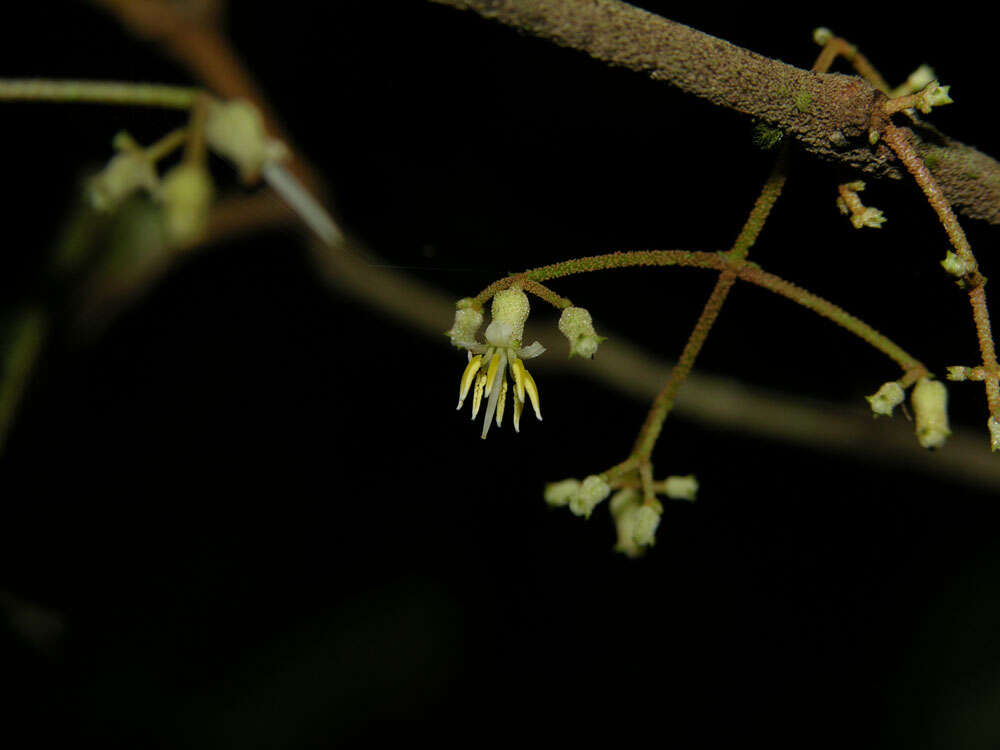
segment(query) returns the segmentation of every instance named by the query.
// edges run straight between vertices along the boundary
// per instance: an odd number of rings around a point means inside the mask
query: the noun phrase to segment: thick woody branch
[[[612,64],[640,72],[716,104],[756,118],[791,135],[804,150],[816,156],[875,177],[902,179],[906,173],[886,147],[869,145],[868,130],[881,130],[887,119],[880,106],[885,96],[859,77],[815,73],[771,59],[617,0],[430,0],[437,3],[468,10]],[[1000,224],[1000,162],[940,134],[920,127],[920,134],[932,136],[927,142],[914,132],[915,145],[956,210],[969,216]]]

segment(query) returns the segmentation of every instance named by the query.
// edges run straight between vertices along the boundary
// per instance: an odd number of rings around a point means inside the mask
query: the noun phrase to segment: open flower
[[[537,341],[526,347],[521,346],[523,327],[529,312],[528,298],[520,288],[514,287],[495,294],[492,306],[492,320],[485,332],[486,343],[471,342],[463,345],[469,352],[469,361],[461,379],[458,406],[460,410],[471,390],[473,398],[472,419],[476,418],[485,394],[487,402],[484,424],[481,437],[485,439],[494,417],[498,428],[502,422],[508,388],[507,373],[509,368],[514,387],[513,416],[515,430],[519,431],[520,418],[526,398],[530,398],[536,417],[541,420],[537,388],[534,380],[524,365],[523,360],[539,356],[546,349]]]

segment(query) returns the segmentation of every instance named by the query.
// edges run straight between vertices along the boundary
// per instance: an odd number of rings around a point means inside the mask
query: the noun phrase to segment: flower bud
[[[530,311],[528,296],[518,287],[512,287],[498,292],[494,296],[491,309],[492,318],[491,327],[495,323],[507,333],[511,340],[519,342],[523,339],[523,328]]]
[[[484,316],[482,310],[472,307],[472,298],[466,298],[459,301],[456,305],[456,312],[452,328],[444,333],[449,336],[453,345],[462,348],[466,348],[470,345],[475,343],[477,333],[483,321]]]
[[[641,497],[639,491],[635,489],[621,489],[613,495],[609,503],[609,509],[616,526],[617,540],[614,550],[623,553],[630,557],[636,557],[642,552],[634,540],[636,513],[641,503]]]
[[[233,162],[245,183],[254,180],[265,163],[287,157],[288,149],[283,143],[267,136],[261,112],[249,101],[237,99],[223,102],[213,102],[208,111],[205,123],[205,140],[216,153]]]
[[[990,433],[991,443],[991,451],[995,452],[1000,450],[1000,422],[992,416],[988,420],[988,428]]]
[[[662,513],[662,507],[657,507],[650,505],[643,505],[635,511],[633,534],[633,541],[638,546],[652,546],[655,542],[655,533],[660,521]]]
[[[597,475],[591,475],[584,479],[577,494],[569,499],[570,511],[576,515],[589,518],[594,508],[610,494],[610,487],[604,479]]]
[[[911,402],[914,413],[916,433],[921,446],[927,448],[937,448],[942,446],[950,433],[947,412],[947,391],[944,384],[925,376],[916,385],[911,396]]]
[[[114,156],[102,171],[91,180],[88,186],[89,199],[94,208],[100,211],[110,211],[116,208],[131,195],[141,190],[153,191],[157,187],[158,179],[154,165],[140,149],[122,152]]]
[[[586,309],[578,307],[568,307],[563,310],[558,324],[559,330],[568,338],[570,345],[570,356],[577,355],[590,359],[596,353],[599,343],[605,339],[597,335],[593,327],[591,315]]]
[[[942,267],[950,274],[960,278],[975,270],[974,264],[966,261],[953,252],[947,251],[945,259],[940,262]]]
[[[547,504],[554,507],[560,507],[569,504],[573,498],[579,494],[581,483],[575,479],[571,478],[547,484],[545,488],[544,497]]]
[[[681,500],[694,501],[699,487],[697,479],[692,475],[686,476],[671,476],[667,477],[664,483],[665,487],[664,492],[670,499]]]
[[[898,382],[892,381],[883,384],[875,394],[865,397],[869,403],[873,413],[876,416],[891,416],[894,408],[903,402],[905,398],[903,389]]]
[[[206,232],[211,202],[214,191],[210,175],[204,165],[182,162],[167,173],[160,188],[158,196],[163,205],[166,233],[172,245],[185,245],[197,241]]]

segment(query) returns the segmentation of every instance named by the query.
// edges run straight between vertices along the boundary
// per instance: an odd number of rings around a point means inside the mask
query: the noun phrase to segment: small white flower
[[[495,294],[492,306],[492,320],[485,332],[486,343],[469,342],[461,345],[469,351],[469,361],[460,381],[460,394],[457,408],[460,410],[471,389],[473,395],[472,418],[476,419],[484,394],[488,398],[482,435],[485,439],[494,417],[498,428],[502,423],[508,386],[506,374],[509,367],[513,383],[514,428],[517,432],[526,398],[530,398],[536,417],[541,420],[537,387],[534,380],[524,365],[523,360],[540,356],[546,349],[537,341],[526,347],[521,346],[524,325],[530,309],[527,297],[520,288],[514,287]]]

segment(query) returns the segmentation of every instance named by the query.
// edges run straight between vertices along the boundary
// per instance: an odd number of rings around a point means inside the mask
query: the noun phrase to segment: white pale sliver
[[[484,440],[489,430],[491,422],[494,416],[499,398],[501,387],[501,381],[505,380],[504,374],[506,367],[506,351],[499,352],[499,360],[497,370],[499,374],[493,378],[490,390],[489,399],[484,420],[484,426],[481,436]]]

